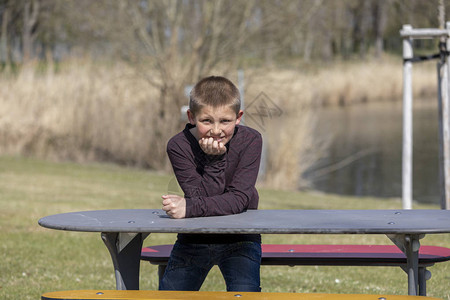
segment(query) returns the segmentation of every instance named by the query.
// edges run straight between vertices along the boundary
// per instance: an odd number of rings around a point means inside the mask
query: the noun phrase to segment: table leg
[[[419,252],[420,244],[419,239],[423,237],[422,235],[407,235],[400,234],[396,235],[387,235],[401,251],[406,255],[407,259],[407,264],[405,270],[408,276],[408,295],[418,295],[419,275],[419,269],[418,265],[419,259]]]
[[[164,275],[167,265],[158,265],[158,280],[161,281],[161,280]]]
[[[419,295],[422,296],[426,296],[426,273],[427,271],[425,267],[419,267]]]
[[[139,282],[140,258],[142,249],[143,241],[149,234],[137,233],[102,233],[101,237],[109,251],[114,265],[116,281],[116,290],[139,290]]]

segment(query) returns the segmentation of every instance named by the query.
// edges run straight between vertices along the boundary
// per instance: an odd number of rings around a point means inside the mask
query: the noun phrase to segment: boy
[[[188,114],[189,122],[184,130],[168,141],[167,152],[177,179],[184,193],[184,197],[173,195],[163,195],[163,210],[172,218],[202,217],[235,214],[240,213],[248,209],[257,209],[259,197],[255,185],[259,168],[262,145],[261,135],[255,130],[244,126],[239,126],[243,113],[240,109],[240,92],[233,83],[224,77],[211,76],[203,79],[196,84],[191,92]],[[160,290],[199,290],[207,274],[214,264],[218,265],[224,277],[228,291],[260,291],[261,236],[257,234],[223,234],[219,235],[209,234],[179,234],[170,257],[166,271],[160,283]]]

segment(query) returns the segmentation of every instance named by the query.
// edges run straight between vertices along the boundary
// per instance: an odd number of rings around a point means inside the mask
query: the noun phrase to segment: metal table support
[[[420,274],[420,281],[419,278],[419,269],[418,265],[419,257],[420,241],[425,235],[396,234],[397,235],[388,235],[392,242],[406,255],[407,259],[407,264],[404,270],[408,276],[408,295],[426,295],[426,284],[425,286],[426,276],[425,271],[422,271],[423,274]]]
[[[140,257],[141,252],[144,239],[150,234],[148,233],[105,233],[101,233],[101,237],[109,251],[113,262],[116,280],[116,290],[139,290]]]

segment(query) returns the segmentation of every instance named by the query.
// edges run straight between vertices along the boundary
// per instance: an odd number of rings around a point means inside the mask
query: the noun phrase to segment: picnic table
[[[450,233],[450,211],[446,210],[250,210],[240,214],[224,216],[181,219],[172,219],[167,216],[164,211],[157,209],[120,209],[118,210],[104,210],[64,213],[45,217],[39,220],[40,225],[47,228],[61,230],[89,232],[101,232],[101,236],[111,255],[116,275],[116,286],[118,290],[132,289],[139,290],[139,273],[141,252],[144,239],[151,233],[246,234],[250,233],[267,234],[385,234],[407,257],[408,295],[418,295],[418,256],[420,245],[419,240],[427,234]]]

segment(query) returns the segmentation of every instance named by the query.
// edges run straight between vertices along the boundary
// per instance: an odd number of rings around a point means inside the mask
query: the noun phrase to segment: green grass
[[[71,163],[54,163],[28,158],[0,157],[0,299],[38,299],[43,292],[74,289],[115,289],[112,264],[108,253],[100,238],[100,234],[57,231],[41,228],[37,223],[38,219],[47,215],[65,212],[83,210],[127,208],[160,208],[161,195],[166,193],[173,176],[135,169],[102,164],[83,165]],[[261,271],[263,292],[317,292],[342,293],[407,294],[406,274],[399,268],[385,267],[285,267],[263,266]],[[309,192],[292,192],[271,190],[260,188],[260,209],[401,209],[401,201],[397,199],[386,199],[345,197]],[[381,235],[263,235],[263,243],[321,243],[390,244],[389,240]],[[446,262],[430,267],[433,277],[428,282],[428,295],[450,300],[448,287],[450,280],[450,263]],[[141,289],[157,289],[157,267],[143,262],[141,266]],[[202,290],[224,290],[223,280],[218,269],[214,268],[203,286]],[[450,247],[450,234],[428,235],[421,244]],[[170,243],[176,239],[174,234],[151,234],[143,245]],[[414,209],[439,208],[436,206],[415,204]]]

